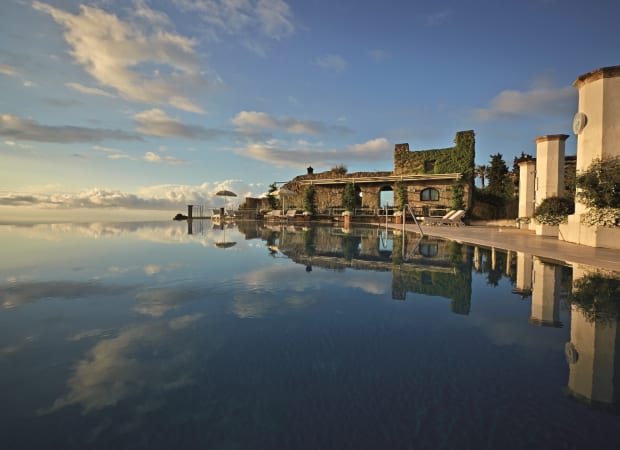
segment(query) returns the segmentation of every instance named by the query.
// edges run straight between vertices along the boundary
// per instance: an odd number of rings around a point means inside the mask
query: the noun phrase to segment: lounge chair
[[[425,217],[423,221],[424,224],[428,225],[432,225],[439,224],[443,221],[448,220],[459,211],[456,210],[451,210],[443,216],[441,217]]]
[[[463,210],[458,210],[451,216],[450,217],[439,222],[440,225],[450,225],[459,226],[463,224],[462,219],[465,215],[465,211]]]
[[[264,219],[268,221],[279,221],[283,218],[282,211],[280,210],[273,210],[268,212],[264,215]]]
[[[228,210],[225,210],[225,218],[228,220],[233,220],[236,218],[236,214],[234,210],[230,209],[226,209]]]
[[[285,219],[288,221],[295,220],[296,215],[297,211],[296,209],[290,209],[286,211]]]

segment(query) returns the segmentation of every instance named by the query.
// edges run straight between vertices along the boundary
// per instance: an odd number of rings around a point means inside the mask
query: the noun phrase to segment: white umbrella
[[[296,192],[290,190],[285,188],[281,188],[277,190],[270,193],[269,194],[269,195],[279,197],[282,199],[282,214],[284,214],[284,198],[287,196],[296,195]]]

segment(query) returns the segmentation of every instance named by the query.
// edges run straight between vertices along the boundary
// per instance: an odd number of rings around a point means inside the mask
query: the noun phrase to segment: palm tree
[[[477,165],[475,169],[475,174],[479,179],[480,177],[481,184],[481,188],[484,189],[485,187],[485,181],[488,174],[488,166],[484,165]]]

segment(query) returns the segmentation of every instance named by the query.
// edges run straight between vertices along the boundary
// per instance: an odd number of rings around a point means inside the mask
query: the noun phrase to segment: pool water
[[[620,354],[619,275],[584,266],[570,267],[530,255],[387,231],[379,227],[344,229],[332,227],[268,226],[252,221],[221,227],[195,220],[189,227],[186,222],[0,225],[0,412],[0,447],[8,449],[361,449],[618,449],[620,444]]]

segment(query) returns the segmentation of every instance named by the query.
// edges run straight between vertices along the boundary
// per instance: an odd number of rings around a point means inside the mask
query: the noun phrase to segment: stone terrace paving
[[[481,246],[527,253],[537,256],[571,264],[583,264],[613,271],[620,272],[620,250],[590,247],[561,241],[554,237],[536,235],[534,231],[525,230],[507,227],[487,226],[426,226],[422,225],[422,230],[424,234]],[[405,230],[411,232],[419,232],[418,227],[413,223],[406,223]],[[403,224],[387,224],[391,229],[402,229]]]

